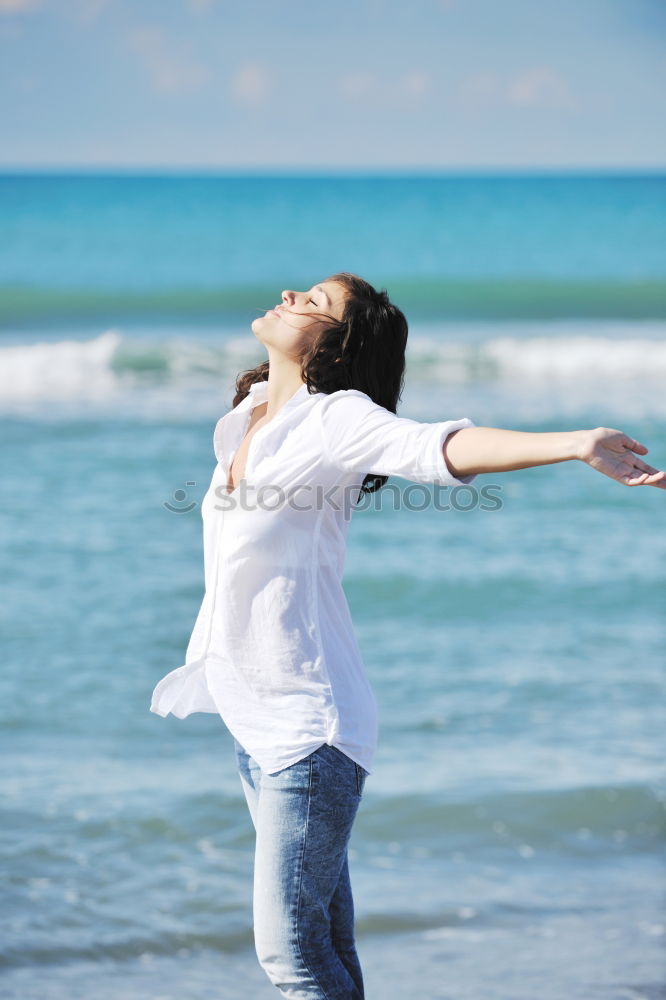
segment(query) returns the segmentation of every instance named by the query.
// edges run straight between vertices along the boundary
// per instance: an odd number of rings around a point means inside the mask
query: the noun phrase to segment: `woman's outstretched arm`
[[[648,448],[619,430],[603,427],[593,429],[558,432],[524,432],[491,427],[476,426],[457,430],[447,437],[443,446],[444,457],[453,475],[462,476],[473,474],[504,472],[576,459],[584,462],[603,474],[627,486],[652,485],[666,490],[666,473],[647,464],[638,456],[647,454]]]

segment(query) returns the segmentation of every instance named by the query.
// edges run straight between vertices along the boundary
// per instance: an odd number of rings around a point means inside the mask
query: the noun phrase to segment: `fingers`
[[[635,469],[639,474],[644,473],[655,474],[661,471],[641,461],[637,461],[634,465]]]
[[[666,490],[666,472],[660,472],[653,475],[649,476],[642,482],[637,485],[648,485]]]
[[[635,452],[639,452],[643,454],[647,453],[649,449],[644,445],[626,436],[624,443],[627,448]]]
[[[636,475],[626,477],[625,481],[627,485],[631,486],[640,485],[647,485],[656,486],[657,488],[666,489],[666,471],[659,470],[639,460],[635,461]],[[632,439],[625,435],[624,442],[625,447],[635,453],[648,454],[648,448],[641,443]]]
[[[649,472],[638,472],[633,476],[627,476],[625,480],[628,485],[658,485],[663,488],[666,488],[666,471],[652,470]]]

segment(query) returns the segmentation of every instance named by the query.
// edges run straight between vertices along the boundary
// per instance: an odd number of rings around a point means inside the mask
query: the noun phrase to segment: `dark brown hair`
[[[301,376],[309,391],[329,394],[339,389],[358,389],[368,394],[374,402],[395,413],[403,390],[408,326],[404,313],[390,302],[386,290],[378,291],[364,279],[347,272],[340,272],[324,280],[338,282],[347,291],[342,319],[322,314],[329,321],[301,359]],[[239,374],[236,379],[236,393],[232,403],[234,407],[248,394],[250,386],[256,382],[268,380],[269,364],[267,360],[252,369]],[[389,477],[368,474],[363,481],[361,492],[372,493],[384,485]]]

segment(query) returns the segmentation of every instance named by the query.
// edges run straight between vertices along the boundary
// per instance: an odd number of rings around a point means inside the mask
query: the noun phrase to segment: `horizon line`
[[[286,176],[294,177],[323,176],[357,176],[374,177],[397,176],[438,176],[503,175],[520,176],[577,174],[581,175],[660,175],[666,173],[666,165],[640,166],[602,165],[536,166],[385,166],[265,166],[187,166],[108,164],[104,165],[76,164],[0,165],[0,176],[23,174],[46,174],[79,175],[83,174],[182,175],[190,176],[200,174],[230,177],[253,176],[265,177]]]

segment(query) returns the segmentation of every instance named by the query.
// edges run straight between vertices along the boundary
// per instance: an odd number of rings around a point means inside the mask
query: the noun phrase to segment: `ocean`
[[[477,425],[536,431],[615,426],[649,447],[647,462],[666,468],[666,177],[656,174],[234,176],[232,174],[0,174],[0,422],[2,431],[3,667],[0,676],[3,772],[1,996],[16,1000],[267,1000],[276,992],[255,960],[251,917],[253,829],[235,766],[232,737],[214,714],[161,719],[148,711],[153,686],[180,663],[204,592],[200,506],[214,467],[212,427],[231,405],[236,374],[266,358],[249,323],[280,300],[281,289],[306,287],[339,270],[355,271],[386,290],[410,319],[407,374],[398,414],[427,422],[469,416]],[[359,950],[369,1000],[651,1000],[666,997],[665,740],[666,539],[663,490],[624,487],[578,462],[479,477],[451,510],[436,503],[448,490],[432,486],[419,510],[382,501],[354,513],[344,585],[380,713],[379,747],[352,834],[350,857]],[[480,488],[491,485],[500,502],[484,504]]]

